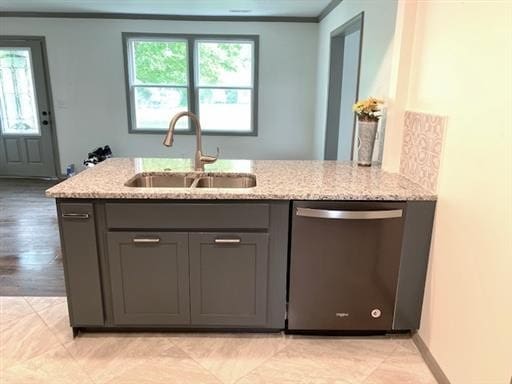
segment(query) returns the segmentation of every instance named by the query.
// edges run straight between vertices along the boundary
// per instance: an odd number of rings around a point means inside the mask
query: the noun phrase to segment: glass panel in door
[[[36,106],[36,95],[35,91],[32,61],[30,48],[0,48],[0,128],[4,135],[40,135],[37,107]]]

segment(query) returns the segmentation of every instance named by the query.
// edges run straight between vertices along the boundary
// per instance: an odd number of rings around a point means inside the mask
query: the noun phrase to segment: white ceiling
[[[86,12],[119,13],[153,14],[172,15],[213,16],[271,16],[294,17],[317,17],[330,2],[330,0],[0,0],[0,11],[21,12]]]

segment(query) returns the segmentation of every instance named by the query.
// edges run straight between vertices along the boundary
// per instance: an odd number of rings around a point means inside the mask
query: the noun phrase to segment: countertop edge
[[[58,199],[90,199],[99,200],[103,199],[130,200],[247,200],[251,201],[256,200],[279,200],[284,201],[289,200],[324,201],[437,201],[437,195],[406,196],[388,195],[373,195],[369,196],[361,195],[344,195],[326,196],[321,194],[317,195],[270,195],[266,194],[262,195],[254,194],[240,195],[228,194],[224,195],[220,193],[213,195],[203,194],[199,195],[189,194],[184,195],[180,194],[165,194],[149,195],[146,193],[133,193],[128,196],[126,194],[106,193],[69,193],[46,193],[46,197]]]

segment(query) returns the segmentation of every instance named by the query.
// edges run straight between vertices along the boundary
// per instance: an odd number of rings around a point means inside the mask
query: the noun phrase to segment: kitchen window
[[[257,135],[258,48],[259,38],[253,35],[193,35],[143,34],[123,33],[129,128],[130,133],[161,133],[167,130],[170,119],[178,112],[187,110],[196,114],[200,119],[203,133],[217,135]],[[180,119],[175,132],[185,134],[194,132],[187,119]]]

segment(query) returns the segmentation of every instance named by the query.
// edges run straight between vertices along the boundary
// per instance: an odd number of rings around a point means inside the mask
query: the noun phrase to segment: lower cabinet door
[[[190,263],[191,321],[193,325],[229,326],[233,327],[242,326],[264,327],[266,323],[267,309],[268,245],[268,234],[264,233],[190,233]]]
[[[115,325],[188,325],[190,321],[189,284],[188,233],[146,233],[124,232],[108,232],[109,261],[114,317]]]

